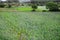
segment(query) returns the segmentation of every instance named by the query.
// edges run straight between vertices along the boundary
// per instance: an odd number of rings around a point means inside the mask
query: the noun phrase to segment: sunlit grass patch
[[[18,11],[27,12],[31,12],[32,11],[32,7],[30,6],[19,6],[21,7],[17,7],[16,10]],[[44,7],[46,6],[38,6],[38,9],[37,7],[36,12],[42,12],[44,10],[49,11]]]

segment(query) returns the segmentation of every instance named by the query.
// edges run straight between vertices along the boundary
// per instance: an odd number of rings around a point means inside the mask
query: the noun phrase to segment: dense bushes
[[[46,8],[50,10],[48,11],[59,11],[59,7],[57,3],[51,2],[50,2],[46,4]]]
[[[3,8],[7,5],[4,4],[0,4],[0,8]]]
[[[0,3],[0,8],[6,8],[4,7],[8,8],[11,8],[12,5],[5,3]]]
[[[36,4],[32,4],[32,8],[33,10],[31,11],[36,11],[37,7],[38,8]]]
[[[11,8],[11,5],[8,5],[8,8]]]
[[[59,7],[60,9],[60,4],[58,5]]]

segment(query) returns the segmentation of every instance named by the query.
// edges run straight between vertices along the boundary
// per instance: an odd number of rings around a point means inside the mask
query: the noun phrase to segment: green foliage
[[[3,8],[6,6],[4,3],[0,3],[0,7]]]
[[[38,12],[0,12],[0,40],[19,40],[21,37],[23,40],[27,39],[25,40],[60,40],[60,12],[55,12],[57,13],[52,12],[46,13],[48,12],[40,12],[42,13]]]
[[[8,3],[8,8],[11,8],[12,6],[13,5],[9,5]]]
[[[46,10],[42,10],[42,12],[49,12]]]
[[[32,4],[32,8],[33,10],[31,11],[36,11],[37,7],[38,8],[36,4]]]
[[[58,5],[59,7],[60,9],[60,4]]]
[[[52,2],[48,2],[46,5],[46,8],[50,10],[51,11],[59,11],[59,7],[57,3]]]
[[[2,8],[6,7],[11,8],[12,5],[11,5],[7,3],[0,3],[0,7]]]

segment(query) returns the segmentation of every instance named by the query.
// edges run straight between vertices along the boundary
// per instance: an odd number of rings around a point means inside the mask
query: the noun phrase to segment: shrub
[[[36,11],[37,7],[38,8],[36,4],[32,4],[32,8],[33,10],[31,11]]]
[[[42,12],[49,12],[46,10],[42,10]]]
[[[59,7],[60,9],[60,4],[58,5]]]
[[[50,2],[46,4],[46,8],[50,10],[48,11],[59,11],[59,7],[57,3],[51,2]]]
[[[0,4],[0,8],[4,8],[5,6],[5,4]]]
[[[11,8],[12,5],[8,5],[8,8]]]

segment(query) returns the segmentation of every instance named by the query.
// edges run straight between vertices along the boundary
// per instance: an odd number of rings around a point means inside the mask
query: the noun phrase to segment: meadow
[[[18,11],[27,12],[31,12],[32,11],[32,7],[30,6],[21,6],[14,8]],[[36,12],[42,12],[44,10],[48,11],[48,9],[46,9],[46,6],[38,6],[38,9],[37,7]]]
[[[60,40],[60,12],[0,12],[0,40]]]
[[[17,7],[6,8],[0,8],[0,11],[14,11],[25,12],[32,12],[32,10],[31,6],[19,6]],[[48,11],[48,8],[47,10],[45,6],[38,6],[38,9],[37,7],[36,12],[42,12],[44,10]]]

